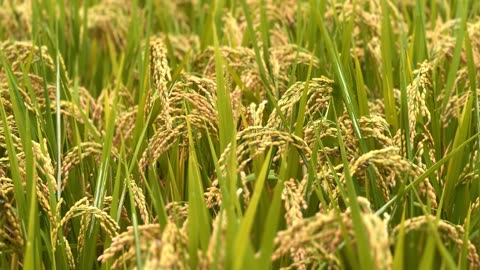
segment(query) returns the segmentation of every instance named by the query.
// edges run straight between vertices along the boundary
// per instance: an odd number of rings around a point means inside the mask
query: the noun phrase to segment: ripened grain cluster
[[[431,1],[356,0],[310,1],[241,0],[237,1],[138,1],[100,0],[90,1],[0,0],[0,269],[139,269],[358,269],[447,268],[480,269],[480,115],[479,111],[480,49],[480,4],[473,0]]]

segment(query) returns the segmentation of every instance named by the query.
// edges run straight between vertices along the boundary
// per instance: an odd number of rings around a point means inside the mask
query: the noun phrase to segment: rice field
[[[51,0],[0,0],[0,269],[440,269],[480,269],[480,86],[480,0]]]

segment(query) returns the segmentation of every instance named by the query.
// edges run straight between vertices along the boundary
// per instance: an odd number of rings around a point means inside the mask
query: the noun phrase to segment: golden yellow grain
[[[12,71],[22,72],[21,67],[27,63],[33,64],[43,62],[45,66],[49,68],[53,71],[55,71],[55,62],[49,54],[46,46],[39,47],[33,44],[29,41],[3,41],[0,45],[0,49],[3,53],[5,57],[7,62],[11,64]],[[65,65],[62,58],[60,58],[60,64],[63,70],[66,70]]]
[[[112,243],[110,247],[105,250],[98,260],[104,262],[109,259],[114,257],[117,252],[121,252],[123,250],[128,250],[127,247],[135,245],[135,238],[133,234],[133,227],[129,226],[125,232],[123,232],[112,239]],[[161,229],[159,224],[149,224],[138,226],[138,231],[142,237],[140,239],[143,243],[157,239],[160,239],[161,235]]]
[[[477,197],[475,201],[471,204],[471,210],[472,208],[471,212],[473,213],[477,213],[480,209],[480,197]]]
[[[70,269],[74,269],[76,264],[75,263],[75,262],[72,251],[70,245],[65,237],[63,237],[63,242],[64,240],[65,247],[67,258],[67,259]]]
[[[288,181],[284,181],[284,188],[281,197],[284,202],[285,210],[286,210],[285,214],[285,218],[287,226],[291,226],[303,219],[303,215],[302,210],[307,208],[307,204],[304,198],[304,194],[307,181],[303,180],[297,184],[293,178]]]
[[[441,237],[443,241],[449,241],[455,244],[459,251],[462,249],[463,243],[464,228],[461,226],[452,224],[445,220],[439,220],[434,216],[429,215],[421,216],[408,219],[402,224],[397,225],[393,230],[392,236],[395,241],[395,237],[399,230],[403,229],[406,234],[415,231],[424,231],[428,232],[430,229],[429,223],[433,223]],[[470,269],[480,269],[480,262],[478,253],[476,248],[469,240],[467,246],[467,259],[470,265],[469,264]]]
[[[290,119],[291,115],[295,108],[294,105],[298,105],[302,97],[302,94],[305,88],[308,87],[307,95],[306,119],[306,121],[319,114],[324,114],[329,105],[329,102],[332,96],[333,88],[333,81],[325,77],[311,79],[307,84],[303,82],[298,82],[292,85],[282,96],[278,103],[280,110],[286,119]],[[274,110],[269,117],[267,125],[269,127],[277,127],[280,123],[282,119],[278,116],[278,112]]]
[[[358,197],[358,202],[363,212],[362,217],[363,223],[367,232],[369,238],[369,242],[375,265],[377,269],[392,269],[393,260],[392,255],[390,249],[390,245],[388,227],[388,216],[384,219],[382,219],[373,213],[371,212],[371,208],[370,203],[367,199],[362,197]]]
[[[292,264],[309,268],[317,266],[321,263],[326,263],[329,268],[338,268],[340,265],[337,251],[344,240],[340,227],[342,222],[348,236],[354,239],[353,224],[350,209],[347,209],[345,212],[338,214],[332,211],[325,213],[318,213],[313,217],[305,218],[281,231],[278,232],[275,241],[275,250],[271,259],[275,261],[287,255],[291,257],[296,255],[293,253],[303,248],[302,259]],[[362,210],[362,220],[367,230],[371,252],[379,269],[391,269],[392,259],[390,248],[389,236],[387,228],[387,220],[383,220],[371,213],[369,201],[359,196],[358,201]]]
[[[182,147],[186,146],[187,136],[187,131],[186,118],[188,118],[193,129],[192,132],[197,140],[201,137],[203,131],[209,132],[213,138],[218,136],[217,128],[218,124],[218,119],[217,112],[215,108],[215,89],[213,81],[202,79],[192,76],[184,76],[179,82],[172,86],[172,90],[168,96],[165,93],[163,102],[170,104],[161,110],[168,110],[168,112],[163,112],[157,116],[154,123],[155,129],[155,133],[149,140],[148,146],[143,153],[139,163],[140,170],[143,171],[148,164],[154,164],[175,142],[179,141]],[[186,103],[190,107],[188,112],[186,112]],[[159,88],[163,84],[159,82]]]
[[[231,47],[223,46],[219,48],[222,57],[229,66],[231,68],[239,75],[244,86],[242,88],[250,89],[254,91],[258,90],[262,94],[262,98],[266,96],[266,91],[263,85],[258,65],[255,56],[254,50],[246,47],[237,47],[233,48]],[[215,72],[214,49],[213,47],[209,47],[203,51],[203,52],[196,56],[194,62],[196,70],[203,71],[203,77],[215,80]],[[225,73],[226,81],[233,81],[229,73]],[[263,62],[262,65],[266,68]]]
[[[178,267],[182,268],[181,260],[178,253],[180,252],[184,252],[187,250],[177,250],[178,246],[178,241],[182,241],[179,239],[179,231],[177,226],[173,223],[168,222],[164,229],[162,235],[160,242],[164,244],[163,245],[161,251],[161,256],[159,262],[159,267],[162,269],[174,269]]]
[[[152,39],[150,45],[150,70],[152,81],[154,85],[154,90],[153,95],[149,99],[149,106],[153,106],[153,102],[159,98],[161,109],[162,107],[162,113],[166,122],[166,129],[170,131],[172,123],[170,121],[169,97],[170,93],[167,84],[171,79],[171,73],[170,68],[168,62],[167,54],[167,50],[164,43],[161,39]]]
[[[83,160],[88,157],[93,157],[98,162],[102,154],[103,147],[100,143],[92,142],[83,142],[78,145],[74,147],[72,147],[70,151],[63,157],[61,172],[63,178],[62,183],[61,189],[64,189],[68,182],[70,172]],[[118,155],[115,149],[112,149],[112,155],[118,159]]]
[[[161,269],[184,269],[188,264],[188,248],[187,235],[173,223],[169,221],[163,231],[158,224],[138,225],[138,230],[140,234],[140,243],[137,243],[145,257],[147,265],[153,266],[157,266]],[[135,256],[141,256],[135,253],[135,239],[132,227],[128,227],[126,231],[114,238],[110,247],[109,246],[98,259],[101,263],[113,258],[112,269],[120,268],[124,265],[133,265],[135,260]]]
[[[50,191],[48,184],[51,185],[52,189],[56,192],[56,181],[54,175],[54,170],[53,165],[48,154],[43,154],[46,149],[46,140],[43,145],[42,145],[32,140],[31,144],[34,157],[34,165],[35,169],[33,177],[36,178],[36,185],[35,190],[39,204],[49,218],[50,222],[54,223],[54,214],[51,212],[49,199]],[[27,190],[25,176],[26,178],[26,159],[21,140],[15,134],[11,134],[11,138],[16,149],[17,155],[16,155],[18,162],[20,174],[22,178],[22,186],[24,190]],[[0,182],[3,187],[3,191],[6,195],[13,190],[13,184],[10,178],[2,177]],[[8,169],[10,165],[9,158],[5,157],[0,159],[0,166]],[[0,135],[0,145],[5,145],[5,138]]]
[[[164,206],[168,217],[172,222],[179,224],[185,222],[188,216],[188,203],[186,202],[170,202]]]
[[[125,252],[121,255],[115,260],[114,261],[111,266],[111,269],[119,269],[130,268],[134,269],[134,264],[130,262],[136,257],[135,249],[131,247]],[[145,245],[140,246],[144,249],[145,249]]]
[[[279,159],[281,154],[285,152],[287,146],[293,147],[305,155],[308,160],[311,155],[311,150],[301,138],[287,132],[279,131],[273,128],[255,126],[251,126],[237,133],[236,140],[236,144],[237,144],[235,156],[238,163],[237,169],[237,173],[243,171],[247,171],[247,167],[254,158],[265,152],[270,147],[278,147],[277,153],[273,160],[275,161]],[[205,193],[206,202],[208,207],[212,207],[221,205],[221,197],[218,180],[214,180]],[[218,160],[222,174],[226,174],[226,157],[230,156],[232,150],[231,148],[231,144],[229,144]]]
[[[223,30],[225,37],[227,41],[227,45],[233,48],[234,48],[241,45],[243,38],[243,33],[244,33],[241,28],[241,26],[235,15],[228,11],[222,16],[222,20],[224,24]]]
[[[304,178],[298,185],[294,179],[289,180],[284,182],[284,188],[281,197],[284,202],[285,212],[285,219],[288,227],[292,226],[299,222],[303,219],[303,215],[302,210],[307,209],[307,203],[304,198],[304,194],[307,181]],[[297,249],[291,249],[290,252],[294,263],[303,261],[306,257],[306,251],[302,246]],[[298,268],[301,269],[306,269],[306,266]]]
[[[98,221],[101,227],[108,236],[112,238],[115,237],[120,229],[119,225],[105,212],[95,207],[90,206],[89,202],[88,197],[85,197],[75,203],[65,214],[62,218],[57,226],[53,228],[51,236],[52,238],[52,243],[54,243],[54,250],[58,235],[58,230],[64,227],[70,219],[77,217],[81,217],[89,215],[93,215]]]
[[[432,65],[427,61],[422,62],[417,69],[412,72],[415,76],[414,80],[407,86],[407,94],[408,114],[409,122],[410,138],[410,142],[414,142],[416,134],[416,125],[418,117],[425,117],[425,125],[428,125],[431,120],[431,115],[426,105],[426,95],[431,85],[430,78],[430,73],[432,69]]]
[[[32,31],[32,27],[31,20],[32,16],[31,1],[27,0],[23,1],[4,1],[0,6],[0,28],[2,29],[2,33],[8,38],[20,40],[30,36]]]
[[[205,270],[210,269],[215,266],[220,269],[224,269],[225,264],[226,248],[227,220],[227,214],[225,210],[223,210],[216,216],[213,222],[213,228],[206,253],[201,253],[200,256],[199,269],[203,269]],[[214,261],[216,263],[214,266]]]
[[[355,50],[361,63],[365,61],[365,56],[369,55],[373,58],[380,74],[382,69],[381,48],[380,43],[382,12],[381,1],[377,0],[364,0],[356,1],[349,0],[340,2],[332,2],[333,6],[329,6],[326,10],[325,15],[325,22],[329,28],[336,27],[337,23],[348,24],[353,18],[353,24],[352,35],[354,43],[351,50],[352,55]],[[398,34],[402,31],[407,33],[408,27],[402,12],[396,4],[392,1],[388,1],[389,11],[391,19],[392,29],[393,33]],[[364,51],[365,43],[365,35],[369,36],[366,41],[367,45],[367,51]]]
[[[275,24],[270,28],[269,32],[270,38],[270,43],[271,47],[276,47],[288,45],[292,45],[289,40],[289,37],[285,35],[285,31],[284,26],[283,26],[279,24]],[[293,44],[294,46],[297,44]]]
[[[335,232],[339,232],[339,228],[329,229],[328,227],[335,226],[336,221],[333,213],[326,215],[318,214],[312,218],[304,219],[300,222],[282,231],[279,231],[275,239],[275,244],[276,248],[271,259],[275,261],[288,254],[293,250],[298,250],[299,248],[303,248],[307,254],[305,254],[305,258],[313,260],[312,264],[313,266],[320,261],[325,262],[331,267],[339,267],[339,261],[334,254],[337,247],[341,240],[341,234],[335,234]],[[313,248],[317,250],[315,255]]]
[[[145,263],[145,269],[161,269],[160,266],[160,259],[162,256],[161,252],[162,250],[160,241],[154,241],[150,244],[150,248],[148,250],[148,255],[147,259]]]
[[[148,164],[154,164],[176,141],[180,136],[184,135],[184,131],[185,125],[174,128],[175,130],[166,130],[165,126],[162,130],[158,130],[154,135],[149,141],[147,148],[144,152],[139,162],[139,167],[140,171],[144,171]]]
[[[145,225],[150,223],[150,214],[147,208],[145,197],[143,190],[139,187],[137,185],[135,181],[131,176],[128,181],[131,187],[135,203],[138,209],[139,209],[140,215]]]
[[[124,1],[114,1],[111,0],[107,1],[102,1],[99,3],[88,8],[87,21],[87,29],[82,29],[82,31],[87,31],[91,38],[98,41],[100,45],[106,48],[108,47],[108,42],[112,42],[116,47],[121,48],[126,47],[126,38],[128,30],[130,9]],[[83,21],[83,13],[80,13],[81,18]]]
[[[222,196],[221,191],[219,187],[219,184],[218,179],[215,179],[210,187],[207,188],[207,190],[204,195],[205,197],[206,206],[209,208],[213,208],[222,205]]]
[[[301,138],[286,132],[279,131],[273,128],[253,126],[247,128],[242,131],[237,133],[236,139],[237,143],[236,155],[238,163],[237,170],[239,172],[244,169],[247,164],[256,156],[264,152],[268,147],[275,146],[279,148],[275,159],[277,159],[281,153],[285,151],[285,147],[288,145],[295,148],[299,151],[306,155],[308,159],[311,155],[311,150]],[[230,147],[227,147],[220,157],[219,162],[222,171],[225,171],[225,158],[229,156]]]
[[[248,186],[248,182],[246,173],[243,171],[241,171],[240,174],[240,179],[242,186],[237,192],[237,196],[239,191],[240,191],[243,197],[243,201],[245,205],[249,205],[247,204],[249,203],[251,198],[251,194],[249,189]]]
[[[294,0],[287,0],[279,2],[272,0],[266,0],[265,3],[265,9],[268,20],[273,24],[285,24],[290,26],[295,24],[296,20],[298,2]],[[260,25],[260,2],[253,0],[248,0],[247,2],[252,13],[253,17],[254,25],[256,26]],[[302,14],[306,16],[305,12],[308,12],[308,4],[301,4]]]
[[[0,190],[0,208],[1,212],[0,217],[5,220],[5,222],[0,230],[0,234],[5,242],[5,244],[8,243],[8,245],[14,249],[14,252],[21,254],[24,247],[24,240],[23,231],[22,227],[21,222],[14,207],[10,202],[10,200],[3,190]]]
[[[453,95],[449,98],[445,108],[444,112],[441,116],[441,121],[444,128],[450,127],[452,123],[454,123],[459,120],[459,118],[462,112],[461,108],[465,108],[466,104],[468,100],[471,95],[471,91],[466,91],[458,95]],[[477,95],[480,96],[480,87],[477,90]],[[442,101],[443,95],[437,99]],[[474,108],[472,108],[472,113],[474,112]]]
[[[284,45],[271,46],[269,49],[269,58],[273,76],[277,85],[279,85],[274,89],[282,96],[287,88],[290,79],[288,74],[291,72],[291,67],[298,64],[297,68],[304,67],[309,67],[311,62],[313,68],[319,67],[319,59],[309,51],[294,44],[282,44]],[[317,87],[316,83],[322,81],[328,88],[329,80],[324,77],[319,78],[314,78],[311,82],[315,81],[312,85],[313,88]],[[319,106],[324,105],[321,100]]]
[[[437,20],[433,29],[427,29],[426,36],[427,36],[428,44],[432,60],[435,65],[445,61],[450,61],[453,56],[456,44],[455,33],[459,28],[461,23],[459,19],[451,19],[445,21]],[[475,19],[467,23],[467,31],[470,37],[473,53],[475,66],[480,68],[480,36],[478,33],[480,26],[478,19]],[[462,48],[460,59],[462,64],[465,64],[467,57],[465,48]],[[441,64],[437,67],[443,72],[445,72]]]
[[[403,180],[405,176],[409,175],[414,178],[419,177],[424,171],[422,168],[410,162],[400,155],[398,147],[388,147],[383,149],[371,151],[352,161],[349,166],[350,168],[351,175],[356,175],[362,179],[366,177],[365,171],[370,165],[376,173],[377,182],[385,200],[390,200],[390,190]],[[427,177],[427,179],[421,183],[419,187],[422,195],[427,196],[430,200],[434,208],[437,207],[436,195]],[[344,176],[340,179],[344,182]],[[362,183],[366,183],[365,179]]]
[[[11,193],[12,192],[13,192],[14,185],[13,184],[13,180],[7,177],[3,176],[1,176],[0,179],[0,185],[2,192],[2,193],[6,195]]]
[[[79,255],[80,257],[83,252],[83,249],[85,245],[85,234],[90,224],[91,218],[91,216],[90,215],[86,215],[81,217],[80,225],[80,229],[78,234],[77,249]]]

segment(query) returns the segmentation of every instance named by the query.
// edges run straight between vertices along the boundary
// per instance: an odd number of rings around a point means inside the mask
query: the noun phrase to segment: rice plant
[[[0,269],[480,269],[480,87],[480,2],[475,0],[177,0],[0,0]]]

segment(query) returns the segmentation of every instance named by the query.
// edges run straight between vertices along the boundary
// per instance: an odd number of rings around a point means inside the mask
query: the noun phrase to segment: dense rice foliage
[[[480,269],[480,114],[479,110],[480,48],[480,1],[472,0],[287,0],[0,0],[0,269],[347,269]]]

